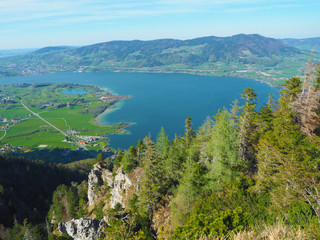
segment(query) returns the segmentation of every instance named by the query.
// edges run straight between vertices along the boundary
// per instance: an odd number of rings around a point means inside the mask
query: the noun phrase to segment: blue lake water
[[[62,94],[71,95],[83,95],[88,93],[89,92],[83,89],[67,89],[69,90],[65,90],[61,91]]]
[[[106,125],[114,124],[120,122],[129,122],[136,123],[127,128],[129,134],[115,135],[109,135],[111,146],[115,148],[127,148],[132,145],[136,145],[138,139],[142,139],[150,133],[152,137],[156,137],[162,126],[164,127],[167,134],[173,139],[175,132],[179,135],[184,133],[184,121],[187,116],[192,117],[193,128],[196,129],[203,124],[207,116],[213,116],[217,113],[218,109],[224,107],[229,108],[233,101],[241,98],[241,94],[245,88],[254,88],[259,98],[259,105],[261,106],[266,102],[270,93],[278,97],[278,89],[257,81],[247,79],[224,77],[203,76],[183,74],[136,73],[55,73],[51,74],[36,76],[18,77],[0,79],[0,84],[17,83],[36,83],[47,82],[66,83],[89,84],[100,86],[111,91],[116,94],[121,95],[132,95],[132,98],[121,101],[115,105],[114,110],[100,117],[99,122]]]

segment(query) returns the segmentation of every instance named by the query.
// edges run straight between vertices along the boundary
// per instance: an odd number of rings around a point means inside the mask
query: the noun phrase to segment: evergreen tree
[[[221,185],[218,183],[229,181],[236,177],[236,173],[233,169],[237,166],[240,166],[242,162],[241,158],[239,156],[239,138],[238,140],[236,129],[231,118],[231,115],[228,111],[224,110],[220,111],[216,117],[211,138],[207,145],[206,150],[207,155],[210,159],[206,165],[210,172],[206,175],[210,181],[210,188],[216,190],[221,189]]]
[[[290,204],[296,201],[306,201],[313,209],[320,223],[320,196],[318,193],[320,189],[319,179],[320,181],[319,162],[320,154],[319,147],[319,143],[317,139],[312,142],[299,131],[299,127],[295,122],[295,115],[292,109],[290,100],[292,101],[299,97],[300,85],[296,78],[286,81],[285,88],[281,91],[282,95],[279,101],[280,107],[275,113],[272,122],[272,129],[268,131],[261,137],[257,147],[258,151],[257,155],[258,161],[258,180],[256,188],[260,191],[264,190],[271,193],[274,207],[278,210],[287,210]]]
[[[209,117],[207,117],[203,125],[199,127],[199,130],[197,134],[197,138],[196,139],[199,144],[202,144],[208,142],[210,138],[212,133],[213,123],[212,119]]]
[[[266,106],[261,107],[258,113],[258,121],[257,126],[258,124],[260,134],[268,131],[272,129],[272,120],[274,116],[273,115],[273,95],[271,94],[270,93],[268,103],[264,105]]]
[[[300,79],[300,78],[295,77],[285,81],[285,83],[281,85],[284,87],[284,88],[280,90],[280,92],[282,95],[282,100],[287,101],[289,100],[290,102],[294,100],[302,90],[302,83]]]
[[[177,193],[171,204],[173,211],[173,216],[172,216],[174,224],[184,224],[186,219],[190,214],[192,207],[195,202],[199,197],[203,189],[203,185],[205,184],[204,173],[201,167],[194,159],[198,159],[199,152],[195,149],[190,148],[188,156],[183,168],[184,169],[183,174],[178,186]]]
[[[117,156],[114,161],[113,163],[116,168],[118,168],[120,166],[122,159],[123,155],[123,151],[120,149],[118,149],[117,152]]]
[[[159,157],[157,153],[155,148],[155,144],[152,140],[150,136],[146,136],[144,139],[145,148],[142,160],[142,166],[144,173],[141,182],[141,186],[139,192],[139,198],[141,206],[144,212],[148,215],[152,215],[156,208],[157,204],[167,189],[167,185],[166,187],[167,182],[164,175],[163,165],[161,161],[159,161]]]
[[[185,147],[188,147],[191,143],[191,142],[195,136],[196,131],[192,129],[191,124],[192,126],[191,118],[189,117],[187,117],[185,121],[185,132],[184,137]]]
[[[145,145],[143,143],[139,138],[138,141],[136,148],[136,152],[137,158],[138,163],[140,163],[141,153],[142,155],[144,148],[145,150]]]
[[[168,137],[165,132],[163,127],[162,126],[161,130],[158,135],[156,144],[156,148],[161,158],[164,159],[168,156],[169,148],[169,141]]]
[[[244,160],[248,162],[249,170],[251,172],[256,172],[256,160],[254,156],[254,149],[251,147],[256,140],[257,136],[255,135],[257,126],[256,124],[257,114],[255,110],[256,104],[257,96],[253,88],[246,88],[241,96],[245,101],[245,103],[242,107],[242,111],[238,122],[239,126],[239,131],[238,135],[240,143],[239,148],[240,157]]]
[[[97,156],[97,161],[99,162],[103,162],[104,160],[104,154],[103,153],[99,153]]]

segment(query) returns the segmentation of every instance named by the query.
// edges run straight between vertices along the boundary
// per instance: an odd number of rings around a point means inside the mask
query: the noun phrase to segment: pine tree
[[[163,165],[161,161],[159,161],[159,157],[155,148],[155,144],[152,140],[150,136],[144,137],[145,150],[142,159],[142,167],[144,171],[143,176],[141,182],[141,187],[139,193],[139,198],[141,207],[146,214],[151,215],[155,211],[157,203],[159,202],[165,192],[167,188],[167,182],[164,175]]]
[[[129,172],[134,168],[137,166],[137,162],[135,158],[131,156],[130,149],[129,151],[125,151],[124,153],[121,161],[121,165],[125,173]]]
[[[209,181],[209,187],[212,191],[212,189],[217,190],[221,189],[221,185],[219,183],[223,182],[227,182],[236,177],[236,173],[234,169],[237,165],[238,167],[242,164],[242,160],[239,156],[239,140],[237,134],[236,129],[231,118],[231,115],[228,111],[224,110],[219,112],[214,123],[214,125],[211,138],[207,145],[206,150],[207,155],[210,160],[208,161],[206,165],[209,170],[207,177]]]
[[[256,123],[257,115],[256,111],[255,111],[257,96],[253,88],[246,88],[241,96],[245,100],[245,104],[242,107],[242,111],[238,122],[239,126],[239,133],[238,133],[240,144],[239,146],[240,156],[243,160],[248,162],[249,170],[251,172],[256,172],[256,160],[254,156],[254,152],[251,145],[255,142],[256,138],[255,134],[257,133],[256,129],[257,127]]]
[[[292,101],[297,100],[301,91],[300,85],[297,79],[289,79],[286,83],[279,100],[280,106],[274,114],[272,122],[272,129],[264,133],[260,139],[257,147],[258,151],[257,156],[258,161],[257,190],[270,192],[272,197],[274,207],[285,212],[289,205],[294,201],[307,202],[313,209],[320,223],[320,181],[319,162],[320,154],[319,143],[317,139],[312,142],[300,132],[299,126],[295,122],[295,114],[292,110]]]
[[[162,127],[158,135],[156,144],[156,148],[161,158],[164,159],[168,156],[169,146],[169,141],[168,137],[165,132],[164,128]]]
[[[260,134],[268,131],[272,129],[272,120],[274,116],[273,115],[273,95],[271,94],[270,93],[268,103],[264,105],[266,106],[261,107],[258,113],[257,119],[258,123],[259,131]]]
[[[195,136],[196,131],[192,129],[191,124],[192,126],[191,118],[189,117],[187,117],[185,121],[185,132],[184,137],[185,147],[188,147],[191,143],[191,142]]]
[[[118,149],[117,152],[117,156],[114,161],[113,163],[116,168],[118,168],[120,166],[122,159],[123,155],[123,151],[120,149]]]
[[[282,95],[282,100],[287,101],[289,100],[291,102],[295,99],[302,90],[302,83],[300,79],[300,78],[295,77],[288,80],[286,80],[284,84],[281,85],[284,87],[284,88],[280,90],[280,92]]]
[[[183,174],[178,187],[176,197],[171,201],[171,206],[173,210],[173,215],[172,217],[175,224],[184,224],[184,220],[191,214],[192,207],[195,202],[199,197],[203,189],[205,182],[203,171],[201,167],[194,159],[198,159],[199,153],[196,149],[191,148],[189,151],[188,156],[184,165],[183,170],[184,168]]]

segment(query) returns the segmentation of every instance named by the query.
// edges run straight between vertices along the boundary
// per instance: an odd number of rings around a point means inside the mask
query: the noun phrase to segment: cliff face
[[[97,239],[104,236],[101,236],[101,230],[104,225],[106,225],[106,223],[104,220],[100,221],[97,219],[88,219],[82,218],[81,219],[77,219],[77,220],[73,219],[67,222],[63,222],[59,223],[59,228],[60,232],[65,233],[72,237],[76,240],[99,240]]]
[[[101,189],[109,188],[111,196],[108,200],[110,208],[114,208],[117,203],[119,203],[125,208],[130,200],[137,192],[139,188],[139,184],[142,173],[142,169],[136,169],[131,173],[125,174],[120,167],[115,174],[108,170],[106,164],[102,163],[97,163],[89,174],[88,179],[88,194],[89,206],[95,205],[97,198],[101,197],[102,193]]]
[[[107,203],[107,208],[114,208],[118,202],[121,204],[123,208],[127,207],[129,202],[138,191],[140,179],[142,176],[142,169],[136,168],[132,173],[124,173],[120,167],[117,171],[113,173],[110,171],[105,163],[96,163],[88,176],[88,202],[89,208],[93,208],[102,201]],[[103,228],[108,227],[107,217],[106,216],[100,221],[94,218],[89,218],[73,219],[67,222],[63,222],[59,223],[59,229],[61,233],[65,233],[77,240],[96,240],[102,237]]]
[[[88,176],[88,202],[89,206],[90,206],[94,205],[96,198],[97,200],[99,188],[100,187],[106,182],[108,187],[112,187],[113,185],[113,179],[112,174],[107,168],[105,164],[96,163],[91,171]]]

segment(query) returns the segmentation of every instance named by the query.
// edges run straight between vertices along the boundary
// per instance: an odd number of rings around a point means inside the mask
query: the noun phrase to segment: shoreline
[[[115,124],[103,124],[100,122],[98,121],[102,118],[101,117],[107,114],[113,112],[111,111],[115,111],[119,109],[116,105],[120,103],[122,101],[127,99],[129,98],[124,98],[126,99],[121,99],[114,103],[108,107],[101,113],[95,118],[95,123],[101,126],[107,126],[109,127],[116,126],[122,123],[126,125],[124,128],[119,128],[122,130],[127,131],[126,128],[131,126],[137,123],[131,122],[119,122]],[[125,133],[109,133],[112,134],[127,134]]]
[[[212,70],[190,69],[182,69],[170,70],[172,71],[156,69],[145,70],[134,68],[128,68],[126,69],[115,69],[113,70],[103,69],[95,71],[81,71],[83,72],[75,71],[63,71],[49,72],[39,73],[11,76],[0,76],[0,79],[4,79],[8,78],[19,77],[36,76],[49,74],[62,73],[105,73],[109,72],[116,73],[120,72],[127,73],[153,73],[174,74],[184,74],[200,76],[205,76],[224,77],[228,77],[239,78],[248,79],[264,83],[272,87],[278,88],[282,87],[276,84],[276,82],[274,83],[258,78],[252,78],[248,76],[241,76],[230,74],[218,75],[213,73]],[[111,93],[117,96],[117,94],[111,91]]]
[[[119,102],[117,102],[113,104],[108,107],[101,113],[95,118],[95,121],[98,125],[103,126],[113,126],[111,125],[105,125],[100,123],[99,121],[103,115],[107,114],[111,112],[112,112],[113,109],[116,110],[115,107],[116,109],[115,105]]]

